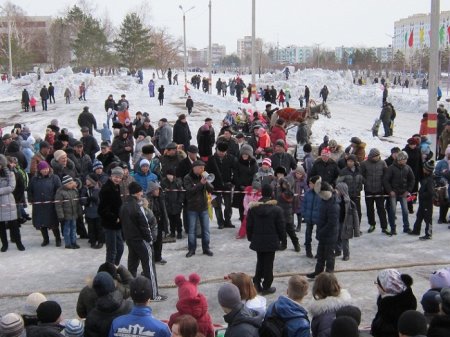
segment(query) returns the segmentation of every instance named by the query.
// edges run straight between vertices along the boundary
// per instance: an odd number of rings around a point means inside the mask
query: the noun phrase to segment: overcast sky
[[[432,0],[256,0],[256,35],[266,42],[279,43],[280,48],[290,44],[303,45],[321,44],[321,47],[352,46],[388,46],[392,39],[385,34],[393,35],[394,21],[418,13],[429,13]],[[183,37],[182,13],[178,6],[182,5],[185,10],[196,7],[186,14],[187,45],[199,48],[208,47],[208,0],[85,0],[95,7],[94,16],[101,18],[107,14],[118,28],[126,13],[142,9],[143,2],[149,9],[148,20],[153,26],[166,27],[176,37]],[[251,0],[212,0],[212,42],[226,45],[228,55],[236,51],[236,40],[246,35],[251,35]],[[77,0],[12,0],[13,3],[23,8],[28,15],[46,15],[57,16],[62,14],[67,7],[76,4]],[[450,11],[450,0],[440,0],[441,11]]]

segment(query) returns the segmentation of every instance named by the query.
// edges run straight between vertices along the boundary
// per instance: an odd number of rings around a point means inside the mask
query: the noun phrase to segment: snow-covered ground
[[[73,74],[69,68],[47,75],[39,82],[34,78],[25,77],[10,84],[0,84],[0,98],[1,106],[0,125],[8,133],[14,123],[19,122],[30,126],[33,134],[43,137],[46,125],[54,118],[58,119],[61,126],[73,131],[75,137],[80,135],[76,117],[87,104],[99,123],[105,121],[104,101],[110,93],[117,99],[125,92],[129,101],[131,115],[139,110],[148,112],[153,124],[163,116],[173,123],[179,114],[186,112],[183,85],[169,86],[166,80],[157,80],[156,85],[164,85],[166,89],[165,104],[160,108],[156,98],[149,99],[147,86],[137,84],[135,80],[127,76],[99,77],[83,74]],[[397,112],[395,135],[389,143],[372,137],[370,129],[375,118],[379,117],[382,91],[379,85],[354,86],[349,72],[336,72],[317,70],[306,70],[292,75],[286,82],[282,74],[264,75],[257,81],[258,88],[274,84],[276,88],[289,88],[292,96],[291,105],[298,106],[298,96],[306,83],[311,89],[311,97],[318,100],[320,88],[326,83],[330,91],[328,102],[332,115],[331,119],[320,118],[313,126],[313,143],[318,146],[325,134],[346,146],[352,136],[359,136],[367,145],[367,150],[373,147],[379,148],[383,156],[387,156],[391,147],[405,145],[406,139],[419,130],[419,121],[426,110],[427,100],[425,91],[390,89],[389,98],[396,108]],[[19,253],[12,244],[9,251],[0,255],[1,288],[0,293],[0,315],[12,311],[21,311],[26,294],[35,291],[50,292],[48,297],[62,303],[65,318],[75,317],[77,292],[95,272],[97,268],[104,260],[104,250],[91,250],[85,240],[80,240],[82,249],[74,251],[52,246],[40,248],[40,234],[28,223],[22,226],[23,242],[28,250]],[[336,265],[337,275],[343,286],[348,289],[363,312],[363,325],[369,325],[375,311],[376,287],[372,284],[376,277],[376,270],[392,266],[397,266],[415,278],[414,292],[419,299],[428,286],[428,274],[442,265],[450,265],[447,249],[450,235],[446,225],[435,225],[433,240],[420,242],[414,237],[401,234],[391,238],[382,235],[379,230],[372,234],[367,234],[367,219],[364,214],[361,226],[364,233],[362,237],[351,241],[351,258],[348,263],[337,259]],[[225,274],[234,271],[243,271],[253,275],[257,255],[248,249],[248,241],[234,239],[235,230],[218,230],[214,221],[211,225],[211,247],[215,257],[198,255],[186,260],[187,239],[163,246],[163,255],[168,261],[166,266],[157,266],[159,284],[164,286],[160,293],[170,295],[167,302],[153,304],[156,317],[166,320],[175,309],[177,291],[172,287],[174,277],[178,274],[198,273],[208,282],[200,286],[200,290],[206,294],[214,322],[222,323],[222,312],[216,300],[218,284]],[[213,118],[217,132],[223,117],[228,110],[236,111],[239,106],[234,97],[221,97],[190,90],[195,103],[194,111],[188,120],[194,135],[207,116]],[[313,270],[315,260],[307,259],[303,252],[295,254],[291,245],[289,250],[276,254],[275,271],[278,275],[274,284],[278,289],[276,294],[268,297],[269,302],[286,291],[287,275],[291,273],[305,273]],[[24,87],[37,97],[42,85],[52,81],[55,85],[57,103],[50,105],[48,112],[42,112],[39,103],[36,112],[20,112],[20,94]],[[87,101],[80,102],[75,96],[70,105],[64,104],[63,93],[66,87],[70,87],[76,97],[78,85],[83,81],[87,84]],[[235,74],[218,74],[213,76],[213,86],[218,77],[230,79]],[[144,83],[148,82],[152,72],[148,69],[144,74]],[[295,133],[292,129],[288,138],[294,143]],[[263,110],[265,103],[258,101],[257,108]],[[236,210],[232,222],[238,226]],[[415,216],[410,214],[410,224],[414,222]],[[122,260],[126,266],[127,251]],[[299,239],[304,241],[304,228]],[[247,84],[251,76],[243,76]],[[436,223],[437,208],[434,217]]]

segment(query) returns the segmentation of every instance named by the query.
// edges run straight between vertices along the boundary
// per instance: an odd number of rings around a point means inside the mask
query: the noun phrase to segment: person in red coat
[[[423,116],[423,117],[420,122],[420,129],[419,133],[421,136],[424,135],[428,135],[428,113],[424,113]]]
[[[177,317],[188,314],[194,317],[198,324],[198,331],[206,337],[214,337],[214,330],[210,314],[208,312],[208,306],[206,298],[203,294],[199,293],[197,287],[200,281],[200,276],[195,273],[191,273],[188,280],[182,275],[177,275],[175,278],[175,283],[178,288],[178,295],[179,299],[176,305],[178,311],[170,316],[168,325],[171,330]]]
[[[270,147],[271,145],[270,137],[266,130],[262,127],[258,129],[258,141],[257,148],[255,152],[258,155],[264,153],[264,151],[265,149]]]
[[[270,136],[271,142],[273,146],[275,145],[276,141],[280,139],[284,141],[285,145],[286,152],[288,148],[286,138],[286,131],[284,127],[284,119],[280,118],[276,121],[276,123],[272,128]]]

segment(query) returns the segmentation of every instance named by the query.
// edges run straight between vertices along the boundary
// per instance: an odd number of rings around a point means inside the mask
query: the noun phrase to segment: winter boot
[[[283,241],[285,242],[281,242],[280,245],[279,250],[282,251],[286,250],[287,248],[287,241]]]
[[[55,237],[55,243],[56,247],[61,247],[61,239],[59,227],[55,227],[57,228],[52,229],[52,231]]]
[[[48,245],[49,244],[49,240],[48,229],[46,227],[42,227],[40,230],[43,238],[43,242],[41,244],[42,247],[44,247]]]
[[[301,250],[301,248],[299,243],[298,241],[294,243],[293,243],[295,251],[298,252],[302,251]]]

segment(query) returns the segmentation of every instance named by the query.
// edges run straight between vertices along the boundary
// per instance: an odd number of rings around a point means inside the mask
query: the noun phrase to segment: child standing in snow
[[[30,99],[30,102],[29,102],[32,109],[32,112],[36,112],[36,107],[37,101],[35,97],[33,95]]]
[[[244,211],[243,216],[244,214],[238,233],[236,237],[237,239],[241,239],[245,238],[247,233],[246,230],[247,215],[249,207],[250,202],[257,202],[260,198],[261,200],[261,186],[260,182],[256,181],[254,181],[252,185],[253,186],[248,186],[244,189],[245,195],[243,201]]]
[[[55,198],[55,207],[57,215],[59,221],[64,223],[63,233],[66,249],[80,249],[76,242],[77,235],[76,232],[76,221],[79,216],[81,216],[81,209],[79,201],[79,194],[77,190],[77,184],[71,176],[65,175],[62,180],[62,186],[56,191]]]
[[[188,111],[189,116],[192,112],[192,108],[193,110],[194,103],[191,97],[192,96],[188,96],[187,100],[186,101],[186,107],[188,110]]]

